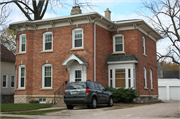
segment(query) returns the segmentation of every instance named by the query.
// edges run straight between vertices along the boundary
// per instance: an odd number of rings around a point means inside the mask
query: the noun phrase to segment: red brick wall
[[[92,80],[93,80],[93,65],[94,67],[93,58],[93,51],[94,53],[93,46],[93,24],[81,24],[83,25],[78,25],[79,28],[83,28],[84,34],[84,50],[80,50],[72,51],[72,30],[77,27],[75,26],[67,26],[48,29],[48,31],[52,31],[53,33],[53,52],[51,53],[41,53],[43,45],[43,33],[47,31],[46,29],[37,30],[33,31],[24,31],[25,35],[26,33],[27,47],[26,54],[17,54],[16,61],[17,75],[18,73],[18,67],[21,63],[22,60],[24,62],[23,63],[26,67],[26,85],[25,83],[26,90],[24,91],[16,91],[16,95],[53,95],[54,93],[61,85],[66,80],[68,80],[69,75],[68,70],[66,70],[67,67],[62,65],[63,62],[72,54],[76,54],[82,57],[85,61],[89,63],[88,67],[87,68],[87,79]],[[42,65],[46,63],[47,59],[49,64],[52,64],[53,73],[52,86],[53,90],[40,90],[42,87]],[[19,34],[23,32],[18,32],[17,37],[17,44],[19,44]],[[17,45],[17,52],[19,48],[19,45]],[[18,78],[18,74],[16,78],[17,80]]]
[[[97,30],[96,37],[96,81],[101,83],[105,86],[108,85],[108,70],[107,59],[108,55],[110,55],[113,51],[113,47],[112,45],[113,43],[111,39],[111,33],[105,29],[97,25],[96,26],[96,32]]]

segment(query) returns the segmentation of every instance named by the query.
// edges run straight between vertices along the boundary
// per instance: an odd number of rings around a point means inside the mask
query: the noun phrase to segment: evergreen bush
[[[133,102],[133,99],[139,97],[139,95],[137,95],[136,90],[131,88],[126,89],[124,88],[118,88],[118,89],[110,87],[107,86],[108,91],[112,92],[113,94],[113,100],[115,103],[124,102],[126,103]]]

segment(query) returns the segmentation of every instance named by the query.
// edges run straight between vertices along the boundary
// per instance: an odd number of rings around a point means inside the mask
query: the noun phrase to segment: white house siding
[[[178,79],[158,79],[158,85],[159,99],[164,100],[180,100],[180,80]]]

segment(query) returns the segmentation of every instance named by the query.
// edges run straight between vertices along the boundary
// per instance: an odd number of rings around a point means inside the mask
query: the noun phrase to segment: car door
[[[102,91],[101,91],[97,82],[94,82],[94,89],[97,95],[98,100],[98,104],[99,103],[103,101],[102,98],[103,98],[102,95]]]
[[[109,93],[106,91],[105,90],[104,86],[102,84],[98,83],[99,87],[102,92],[101,96],[102,94],[102,101],[104,102],[108,102],[109,98]]]

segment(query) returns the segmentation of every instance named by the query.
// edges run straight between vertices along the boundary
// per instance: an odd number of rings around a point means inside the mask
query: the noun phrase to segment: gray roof
[[[124,61],[138,61],[137,57],[134,55],[123,55],[119,56],[115,55],[109,55],[107,59],[107,62],[111,62]]]
[[[76,57],[80,59],[83,63],[88,64],[85,60],[78,55],[74,54]]]

